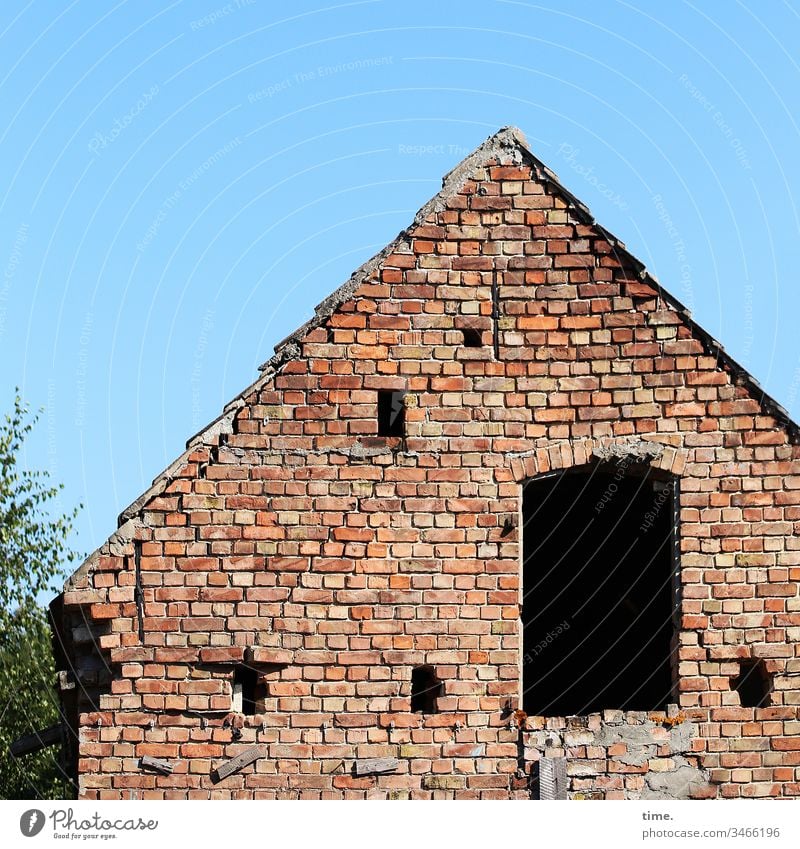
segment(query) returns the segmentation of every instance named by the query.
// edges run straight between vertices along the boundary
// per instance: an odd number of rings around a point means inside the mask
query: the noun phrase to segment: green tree
[[[51,517],[53,503],[63,486],[51,484],[47,471],[29,471],[19,467],[18,458],[21,447],[38,419],[16,395],[12,411],[0,423],[0,797],[8,799],[35,798],[63,798],[71,793],[58,762],[58,746],[15,758],[9,754],[9,746],[14,740],[60,721],[52,648],[47,610],[40,605],[40,598],[59,592],[54,583],[76,557],[67,542],[78,508],[68,514]]]

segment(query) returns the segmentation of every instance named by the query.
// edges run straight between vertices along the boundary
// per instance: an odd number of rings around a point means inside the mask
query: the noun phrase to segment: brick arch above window
[[[498,476],[502,475],[505,481],[511,480],[519,483],[540,474],[584,465],[591,462],[626,458],[639,459],[655,468],[678,476],[683,473],[687,459],[687,450],[656,441],[635,438],[616,438],[582,439],[573,441],[561,440],[543,445],[521,454],[512,455],[509,465],[503,469],[498,469]]]

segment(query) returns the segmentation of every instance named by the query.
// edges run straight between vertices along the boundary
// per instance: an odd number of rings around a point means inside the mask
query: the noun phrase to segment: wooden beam
[[[11,743],[9,750],[10,754],[15,757],[32,753],[53,745],[62,743],[62,726],[60,723],[19,738]]]
[[[382,758],[363,759],[355,761],[353,771],[355,776],[375,775],[395,772],[398,768],[399,762],[396,758],[390,757]]]
[[[171,774],[173,771],[173,766],[168,762],[144,755],[140,759],[139,764],[141,769],[148,769],[163,774]]]
[[[219,782],[242,769],[265,755],[263,746],[256,745],[248,748],[238,755],[217,767],[211,774],[212,780],[215,784]]]
[[[540,792],[538,797],[542,800],[560,800],[567,799],[567,787],[566,758],[541,757],[539,761],[539,784]]]

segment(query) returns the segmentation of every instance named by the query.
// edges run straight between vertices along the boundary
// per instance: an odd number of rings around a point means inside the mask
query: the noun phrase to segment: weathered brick
[[[79,792],[83,798],[128,798],[132,789],[173,798],[393,798],[529,798],[528,777],[541,757],[566,757],[569,794],[589,798],[641,797],[648,789],[681,786],[694,798],[800,796],[800,697],[797,692],[800,628],[800,454],[796,431],[687,319],[681,310],[574,202],[508,132],[447,179],[444,196],[287,344],[259,378],[145,496],[127,521],[75,577],[63,597],[65,645],[80,686],[75,688]],[[681,610],[678,635],[678,706],[653,714],[610,709],[584,717],[528,717],[519,713],[522,654],[520,564],[527,534],[518,524],[522,487],[529,478],[594,463],[605,452],[679,477]],[[768,706],[744,707],[735,683],[742,662],[760,657],[771,683]],[[412,709],[412,670],[426,664],[436,677],[436,713]],[[405,392],[401,407],[403,435],[379,433],[380,391]],[[256,743],[269,751],[244,772],[213,785],[211,770]],[[379,776],[353,776],[354,760],[397,758],[396,771]],[[145,754],[175,761],[171,775],[144,774],[136,760]],[[234,687],[255,684],[253,717],[234,712]],[[588,645],[585,660],[615,647]],[[565,549],[582,529],[564,532]]]

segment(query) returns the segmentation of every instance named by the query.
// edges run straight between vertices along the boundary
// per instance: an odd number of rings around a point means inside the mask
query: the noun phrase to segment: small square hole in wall
[[[429,665],[415,667],[412,671],[412,681],[411,708],[412,712],[419,712],[427,714],[433,714],[438,712],[437,700],[442,694],[443,686],[441,681],[437,676],[433,666]]]
[[[465,347],[483,347],[482,337],[482,333],[479,329],[472,327],[465,327],[461,330],[463,338],[463,343]]]
[[[401,437],[405,436],[405,407],[404,400],[405,392],[392,390],[378,390],[378,436]]]

